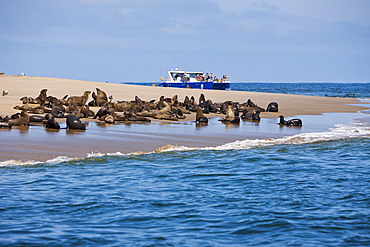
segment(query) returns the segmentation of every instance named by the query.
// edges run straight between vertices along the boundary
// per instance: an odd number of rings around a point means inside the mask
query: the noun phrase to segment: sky
[[[110,82],[157,82],[161,76],[166,77],[168,70],[176,68],[213,73],[219,77],[226,73],[233,82],[370,82],[370,0],[155,0],[0,0],[0,72],[13,75],[24,73],[30,76],[39,76]]]

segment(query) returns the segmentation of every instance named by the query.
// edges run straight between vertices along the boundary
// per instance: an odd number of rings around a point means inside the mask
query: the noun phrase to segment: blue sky
[[[327,81],[334,82],[370,82],[370,0],[211,0],[124,0],[23,0],[0,0],[0,72],[7,74],[19,74],[23,72],[27,75],[116,82],[141,81],[158,81],[160,76],[164,76],[168,70],[177,67],[182,69],[212,72],[219,77],[226,73],[232,81],[305,82]]]

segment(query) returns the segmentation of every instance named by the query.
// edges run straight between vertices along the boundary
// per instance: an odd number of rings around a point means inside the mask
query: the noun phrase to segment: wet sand
[[[368,109],[362,106],[349,104],[359,104],[358,100],[350,99],[262,93],[231,91],[221,91],[189,89],[164,88],[62,79],[21,76],[2,76],[0,78],[1,91],[7,89],[9,93],[7,97],[0,97],[0,115],[5,116],[19,112],[12,107],[22,104],[19,99],[24,96],[36,98],[42,88],[48,88],[47,94],[60,98],[66,95],[73,96],[81,96],[85,90],[95,91],[96,86],[103,90],[109,95],[113,95],[113,101],[124,100],[133,100],[137,94],[142,100],[148,101],[153,99],[158,100],[160,96],[171,97],[178,94],[180,102],[187,96],[194,96],[197,101],[201,93],[214,102],[222,102],[230,100],[242,103],[250,99],[259,106],[266,107],[269,103],[274,101],[279,103],[279,113],[261,113],[262,120],[260,122],[244,121],[237,125],[225,125],[218,121],[223,115],[218,114],[208,115],[213,117],[207,125],[198,125],[194,122],[195,114],[188,115],[184,121],[173,122],[167,121],[153,121],[149,123],[141,123],[137,122],[127,123],[107,124],[97,121],[82,119],[88,126],[86,131],[70,130],[47,130],[40,124],[34,124],[30,126],[15,126],[11,129],[0,129],[1,142],[0,147],[0,161],[10,160],[23,161],[45,161],[61,156],[72,158],[77,157],[84,157],[92,153],[100,153],[104,154],[119,152],[125,154],[135,152],[150,152],[167,145],[194,147],[213,147],[237,140],[275,138],[307,132],[318,131],[324,131],[338,123],[347,123],[353,118],[358,116],[358,111]],[[277,125],[278,118],[281,114],[289,118],[299,114],[303,121],[303,128],[298,128],[281,127]],[[64,119],[61,126],[65,127]],[[323,113],[338,113],[321,115]]]

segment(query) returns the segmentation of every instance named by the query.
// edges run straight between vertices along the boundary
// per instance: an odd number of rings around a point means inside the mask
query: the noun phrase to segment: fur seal
[[[204,115],[201,107],[198,106],[197,108],[196,119],[196,123],[208,123],[208,118],[205,116]]]
[[[266,112],[278,112],[278,103],[276,102],[271,102],[267,107]]]
[[[12,128],[12,124],[4,122],[0,122],[0,128]]]
[[[159,111],[160,114],[163,114],[171,112],[171,106],[165,101],[163,101],[163,103],[164,107],[161,109]]]
[[[106,123],[113,124],[115,123],[115,118],[111,115],[105,115],[104,118],[104,120]]]
[[[78,106],[83,106],[87,101],[91,92],[92,91],[85,91],[83,95],[81,96],[72,96],[68,98],[67,103],[68,103],[73,99]]]
[[[256,104],[251,101],[253,100],[248,99],[248,101],[242,105],[246,106],[244,107],[248,107],[253,108],[260,111],[261,112],[265,112],[265,109],[256,105]]]
[[[224,123],[239,123],[240,121],[240,117],[235,115],[234,104],[232,102],[228,102],[227,104],[226,113],[226,117],[218,121],[220,121]]]
[[[42,122],[43,124],[47,124],[45,123],[50,119],[54,117],[52,114],[46,114],[44,117],[43,121]]]
[[[60,125],[59,124],[55,119],[56,118],[52,117],[46,122],[45,127],[48,129],[60,129]]]
[[[246,120],[255,120],[259,121],[260,119],[260,115],[259,117],[260,111],[258,110],[254,110],[256,109],[251,110],[245,109],[242,114],[241,119]]]
[[[44,120],[44,116],[36,115],[30,115],[29,118],[29,122],[42,122]]]
[[[36,102],[41,105],[44,105],[47,100],[47,89],[42,89],[40,92],[39,96],[35,99]]]
[[[66,110],[64,106],[62,104],[60,100],[57,100],[53,105],[52,107],[51,114],[53,117],[59,118],[63,118],[64,117],[64,113]]]
[[[86,130],[86,125],[81,122],[79,118],[75,115],[69,115],[66,120],[66,128],[69,129],[75,129]]]
[[[109,103],[105,103],[98,111],[94,116],[93,119],[100,118],[105,115],[110,115],[108,114],[112,115],[114,113],[114,109],[111,107]]]
[[[177,106],[179,105],[178,96],[179,95],[174,95],[171,99],[171,105],[176,107]]]
[[[280,118],[280,122],[278,123],[279,125],[294,126],[302,126],[302,122],[301,119],[293,119],[286,121],[284,120],[284,116],[280,115],[279,118]]]
[[[199,100],[198,104],[205,103],[206,103],[205,97],[203,93],[202,93],[199,98]]]
[[[95,92],[92,93],[93,103],[92,102],[90,106],[96,106],[100,107],[107,103],[108,101],[108,99],[106,93],[102,90],[98,88],[96,88],[97,93],[95,95]]]
[[[27,112],[23,111],[22,110],[20,117],[16,119],[10,119],[9,122],[10,124],[15,125],[28,125],[29,123],[29,114]]]

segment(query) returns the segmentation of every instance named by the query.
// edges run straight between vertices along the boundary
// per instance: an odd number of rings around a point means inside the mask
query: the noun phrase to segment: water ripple
[[[200,150],[178,151],[138,155],[124,155],[93,157],[56,163],[43,163],[30,166],[18,166],[2,168],[0,175],[0,237],[2,245],[32,245],[36,246],[65,245],[159,246],[163,245],[182,246],[282,246],[293,245],[316,246],[348,245],[365,246],[370,244],[370,205],[369,138],[355,138],[303,144],[284,144],[249,149],[231,150]]]

